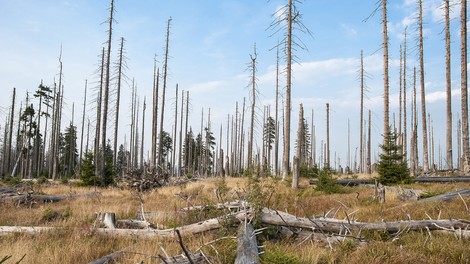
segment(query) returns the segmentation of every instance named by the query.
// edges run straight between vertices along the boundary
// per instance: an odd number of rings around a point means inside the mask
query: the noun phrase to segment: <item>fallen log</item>
[[[190,264],[190,262],[188,258],[184,255],[183,254],[181,255],[175,256],[167,258],[165,257],[160,257],[160,259],[164,262],[162,263],[171,264]],[[204,259],[202,253],[196,253],[189,256],[191,256],[191,260],[195,263],[203,263]]]
[[[130,219],[121,219],[123,220],[118,220],[117,219],[116,224],[118,228],[133,229],[146,229],[153,228],[151,224],[149,222],[140,220]]]
[[[258,247],[256,237],[253,226],[249,223],[245,222],[242,222],[239,227],[239,231],[237,247],[237,255],[234,264],[255,264],[259,263],[258,256]]]
[[[423,194],[425,192],[421,190],[420,190],[405,188],[399,187],[401,186],[396,187],[392,186],[384,186],[384,187],[387,192],[389,191],[397,193],[398,197],[402,200],[408,200],[412,199],[417,200],[419,196]],[[375,188],[375,184],[361,184],[358,186],[369,188]]]
[[[470,196],[470,189],[464,189],[456,191],[430,197],[418,200],[418,203],[426,202],[431,201],[450,201],[460,196],[464,197],[465,196]]]
[[[355,222],[342,220],[322,218],[323,219],[312,219],[295,216],[287,213],[265,208],[258,215],[262,223],[274,225],[310,229],[310,230],[340,234],[346,231],[350,232],[359,232],[363,230],[380,231],[394,233],[405,230],[410,230],[412,231],[430,229],[429,230],[461,229],[466,230],[470,228],[470,221],[461,219],[437,220],[404,221],[367,223],[363,222]]]
[[[88,192],[90,193],[81,194],[77,194],[65,196],[50,195],[28,194],[24,194],[12,196],[2,197],[0,201],[16,201],[21,202],[36,201],[40,201],[46,203],[50,203],[59,202],[63,200],[93,197],[101,195],[101,193],[97,192]]]
[[[445,177],[438,176],[436,177],[423,177],[415,178],[411,179],[411,182],[422,183],[447,183],[466,182],[470,182],[470,176],[454,177]],[[346,186],[353,186],[361,184],[372,184],[374,183],[374,179],[338,179],[334,181],[338,184]],[[311,179],[308,184],[315,185],[318,183],[318,179]]]
[[[124,252],[123,250],[118,250],[120,251],[113,252],[100,258],[88,263],[89,264],[104,264],[108,263],[108,262],[113,260],[122,256]]]
[[[206,209],[212,208],[219,209],[227,209],[231,210],[240,209],[247,209],[250,207],[247,201],[234,201],[233,202],[219,203],[212,205],[199,205],[182,208],[179,210],[184,212],[191,211],[200,211]]]

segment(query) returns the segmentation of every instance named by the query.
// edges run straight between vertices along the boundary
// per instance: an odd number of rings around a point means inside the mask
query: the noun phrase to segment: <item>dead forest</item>
[[[116,8],[120,1],[110,0],[109,11],[103,14],[106,37],[98,51],[97,81],[84,81],[82,100],[73,103],[70,122],[64,122],[64,100],[68,87],[63,83],[65,63],[60,49],[54,82],[42,81],[34,91],[19,95],[14,87],[10,91],[11,104],[6,107],[5,122],[0,128],[0,263],[347,263],[467,263],[470,259],[470,153],[467,86],[467,2],[442,0],[445,55],[446,96],[445,139],[434,138],[433,117],[426,111],[425,44],[422,0],[416,0],[416,31],[405,29],[399,49],[399,80],[389,78],[389,48],[389,21],[386,0],[379,0],[364,23],[381,23],[383,43],[378,43],[383,60],[383,112],[373,114],[383,115],[381,144],[375,145],[371,139],[372,113],[366,102],[368,73],[363,61],[364,51],[359,51],[357,92],[360,96],[360,138],[351,140],[348,118],[348,131],[340,131],[348,138],[347,159],[341,163],[330,143],[330,121],[331,104],[325,103],[325,117],[318,118],[314,110],[292,104],[294,66],[297,62],[296,51],[309,49],[301,39],[312,38],[313,33],[303,24],[302,0],[288,0],[272,17],[272,23],[265,28],[280,40],[272,44],[276,59],[275,100],[273,105],[259,105],[257,44],[247,53],[248,93],[242,102],[234,102],[234,112],[226,113],[226,122],[219,124],[211,121],[211,108],[191,109],[191,93],[168,81],[172,65],[172,16],[168,17],[165,28],[160,33],[165,43],[163,54],[153,55],[152,98],[140,97],[137,81],[127,75],[126,38],[116,36],[113,30],[119,18]],[[454,123],[451,101],[451,52],[460,53],[460,118]],[[451,50],[451,23],[460,23],[460,50]],[[390,85],[399,82],[399,102],[390,102]],[[120,96],[128,85],[132,91],[131,99]],[[445,142],[442,153],[435,153],[435,145]],[[326,130],[326,138],[316,138],[318,129]],[[399,104],[398,113],[390,112],[391,103]],[[458,12],[460,21],[452,21],[450,12]],[[124,101],[131,104],[131,109],[121,109]],[[200,120],[198,127],[192,127],[191,120]],[[292,108],[298,108],[298,116],[292,116]]]

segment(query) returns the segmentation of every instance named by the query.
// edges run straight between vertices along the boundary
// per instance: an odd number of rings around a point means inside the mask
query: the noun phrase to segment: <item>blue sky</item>
[[[116,0],[116,23],[114,28],[112,58],[116,62],[119,37],[125,37],[128,69],[125,74],[136,81],[140,99],[146,95],[148,106],[151,100],[153,62],[155,53],[161,67],[163,59],[166,23],[171,15],[169,75],[167,99],[165,130],[170,131],[175,88],[176,84],[185,91],[190,91],[191,103],[191,124],[198,133],[202,106],[205,114],[210,107],[214,134],[218,137],[220,124],[226,125],[227,115],[235,112],[235,102],[242,103],[244,96],[249,100],[249,74],[246,70],[256,42],[258,57],[259,118],[262,118],[262,105],[271,104],[274,110],[276,50],[271,50],[282,36],[269,29],[273,15],[287,1],[275,0],[204,0],[142,1]],[[330,103],[332,161],[336,152],[344,167],[347,150],[347,121],[351,121],[351,153],[357,147],[359,139],[359,83],[357,79],[360,51],[364,49],[365,69],[371,77],[367,82],[369,90],[364,107],[372,110],[372,138],[376,151],[381,140],[383,92],[380,11],[366,22],[362,22],[376,7],[376,0],[306,1],[298,7],[303,15],[303,21],[313,36],[297,33],[309,50],[296,52],[299,64],[294,65],[292,96],[293,100],[292,131],[296,131],[299,102],[303,103],[307,120],[311,120],[311,110],[315,111],[317,146],[325,137],[325,103]],[[75,122],[80,128],[84,83],[87,78],[90,83],[89,87],[96,86],[99,57],[103,44],[107,39],[105,21],[108,16],[109,1],[84,0],[80,1],[39,0],[1,0],[0,7],[0,74],[2,96],[0,98],[0,121],[3,128],[8,110],[12,88],[17,87],[18,100],[24,100],[26,91],[33,92],[41,81],[50,86],[58,75],[58,57],[62,45],[62,54],[66,103],[63,126],[72,118],[72,103],[75,102]],[[444,154],[445,126],[445,56],[441,4],[441,0],[424,0],[425,60],[425,78],[428,110],[433,120],[437,160],[439,141]],[[404,27],[408,26],[408,99],[410,99],[412,67],[417,66],[415,18],[417,7],[415,0],[398,0],[389,2],[389,14],[391,110],[398,113],[398,83],[399,47],[403,40]],[[452,15],[452,71],[454,127],[460,107],[459,27],[458,22],[459,6],[456,2]],[[123,89],[120,136],[129,135],[130,81]],[[95,115],[90,102],[87,113],[92,122]],[[147,111],[146,127],[150,126],[150,115]],[[281,76],[282,89],[286,80]],[[150,149],[148,140],[146,149]]]

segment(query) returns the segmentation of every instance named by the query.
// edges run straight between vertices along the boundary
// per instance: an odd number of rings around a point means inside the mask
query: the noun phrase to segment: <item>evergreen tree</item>
[[[123,169],[127,167],[127,158],[129,155],[130,154],[129,151],[125,150],[123,144],[121,144],[117,153],[116,165],[115,169],[116,171],[116,175],[119,176],[122,174]]]
[[[80,174],[80,178],[82,181],[83,185],[95,185],[99,181],[98,180],[95,174],[95,166],[93,162],[94,158],[92,152],[86,152],[84,156],[84,160],[82,161],[82,165]]]
[[[63,164],[63,172],[69,175],[73,174],[74,169],[78,163],[78,151],[76,142],[77,138],[77,128],[71,124],[66,128],[63,137],[63,142],[62,155],[60,159],[60,164]]]
[[[400,153],[402,146],[397,144],[397,133],[389,129],[388,131],[388,135],[384,136],[384,144],[380,146],[382,150],[382,154],[380,156],[380,161],[377,167],[377,171],[379,174],[379,182],[383,184],[394,184],[402,182],[409,182],[411,178],[410,177],[410,172],[405,158],[403,157],[406,155]]]
[[[102,186],[106,186],[110,185],[114,183],[114,179],[115,173],[113,165],[113,152],[110,141],[109,139],[104,149],[104,162],[105,162],[103,170],[103,175],[101,184]]]

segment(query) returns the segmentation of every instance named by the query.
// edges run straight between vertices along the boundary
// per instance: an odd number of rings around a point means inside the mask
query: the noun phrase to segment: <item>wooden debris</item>
[[[418,203],[426,202],[431,201],[450,201],[460,196],[464,197],[465,196],[470,196],[470,189],[463,189],[461,190],[460,190],[443,194],[434,196],[427,198],[423,198],[425,199],[418,200]]]
[[[249,223],[245,222],[242,222],[239,227],[239,231],[237,247],[237,254],[234,264],[255,264],[259,263],[258,256],[258,247],[257,243],[256,236],[253,226]]]
[[[85,198],[94,197],[101,195],[99,192],[88,192],[90,193],[80,194],[76,194],[64,196],[50,195],[42,195],[29,193],[27,194],[20,194],[12,196],[2,197],[0,201],[11,202],[19,202],[20,204],[27,203],[33,201],[46,203],[50,203],[59,202],[65,200],[81,198]]]

